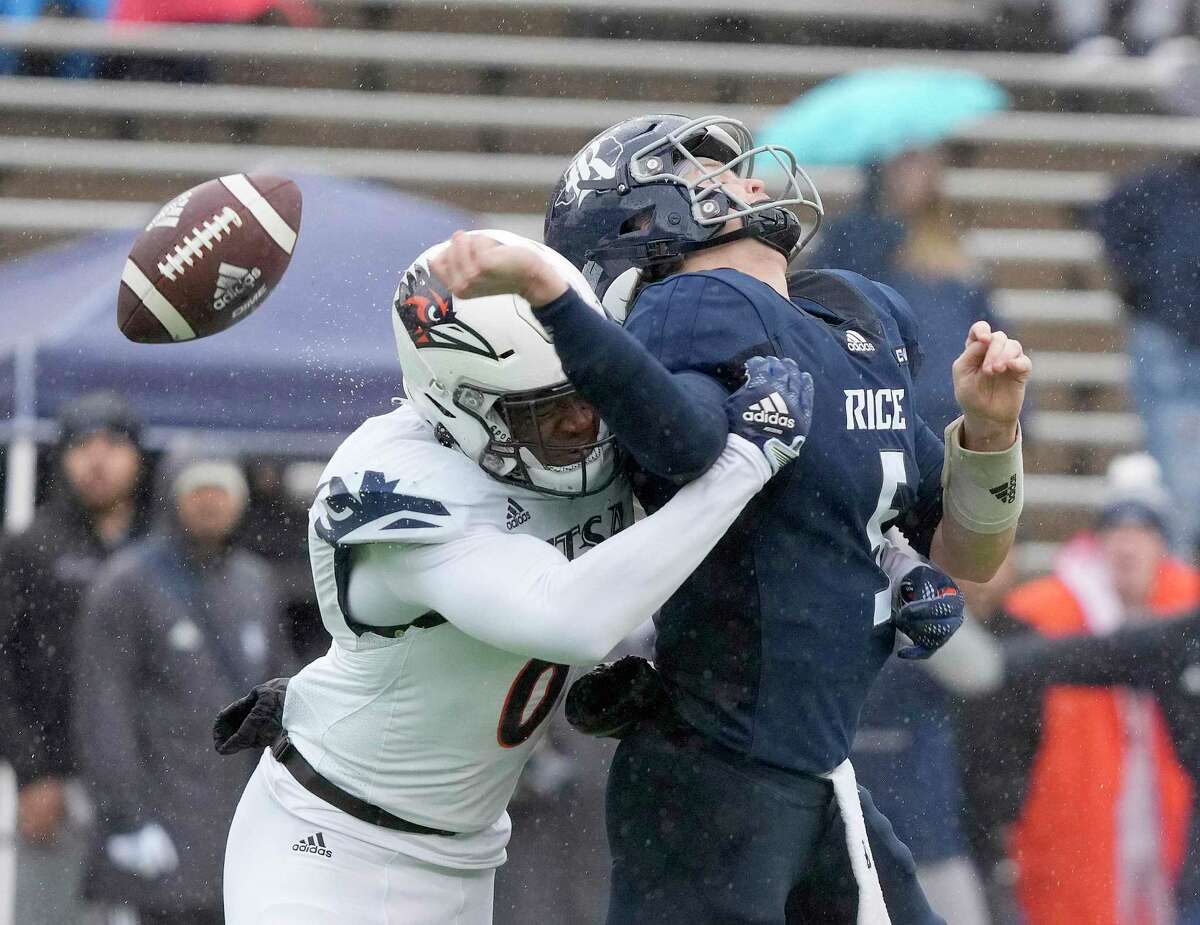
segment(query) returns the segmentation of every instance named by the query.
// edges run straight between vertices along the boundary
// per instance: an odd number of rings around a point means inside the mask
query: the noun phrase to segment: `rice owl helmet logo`
[[[401,281],[394,299],[394,308],[415,346],[419,349],[433,348],[455,350],[476,354],[492,359],[502,359],[512,353],[499,354],[489,341],[472,327],[461,320],[455,310],[452,295],[444,283],[422,262],[411,267]]]
[[[571,207],[580,204],[588,193],[594,192],[595,181],[612,180],[616,175],[616,166],[624,150],[624,145],[611,135],[605,135],[590,142],[575,158],[564,175],[554,203],[554,207],[564,206]]]

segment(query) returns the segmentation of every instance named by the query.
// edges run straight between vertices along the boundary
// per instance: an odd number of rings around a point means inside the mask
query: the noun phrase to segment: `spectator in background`
[[[306,0],[111,0],[113,19],[120,21],[245,24],[262,24],[312,26],[319,23],[319,17]]]
[[[1009,783],[990,787],[992,801],[1008,805],[1009,818],[1016,817],[1011,847],[1018,867],[1018,894],[1029,925],[1164,925],[1172,921],[1172,890],[1184,853],[1191,784],[1177,759],[1153,693],[1124,689],[1052,687],[1037,696],[1036,712],[1018,711],[1008,690],[997,696],[999,710],[976,713],[987,722],[986,737],[1009,764],[992,769],[978,765]],[[1200,603],[1200,572],[1169,556],[1166,540],[1168,501],[1153,460],[1144,454],[1115,461],[1106,480],[1105,501],[1094,530],[1068,542],[1058,556],[1054,574],[1016,589],[1006,602],[1007,613],[1037,632],[1053,637],[1082,632],[1102,635],[1138,621],[1154,620]]]
[[[1152,53],[1169,57],[1193,52],[1194,43],[1190,38],[1178,43],[1184,33],[1192,0],[1130,0],[1121,4],[1110,0],[1051,0],[1055,30],[1064,47],[1072,53],[1101,60],[1126,53],[1141,55]]]
[[[73,781],[77,768],[69,721],[73,679],[70,665],[78,634],[80,601],[89,583],[114,551],[143,534],[146,523],[145,461],[139,445],[140,422],[125,402],[112,393],[93,393],[68,406],[60,415],[60,433],[47,500],[24,533],[6,540],[0,550],[0,710],[11,729],[3,750],[16,771],[19,786],[17,920],[24,925],[72,923],[80,878],[87,805]]]
[[[54,56],[43,63],[14,50],[0,50],[0,75],[23,73],[42,76],[45,71],[50,75],[71,78],[91,78],[96,70],[96,55],[73,52],[60,57]],[[18,21],[32,21],[52,11],[76,17],[102,20],[108,18],[111,0],[7,0],[0,0],[0,15]]]
[[[167,23],[221,25],[317,26],[321,19],[306,0],[112,0],[112,19],[118,22]],[[111,57],[106,63],[103,76],[113,79],[183,83],[206,83],[211,79],[212,59],[133,54]]]
[[[1155,695],[1180,765],[1191,777],[1194,797],[1200,778],[1200,730],[1195,721],[1200,712],[1200,609],[1162,620],[1131,621],[1104,636],[1082,632],[1049,637],[1029,631],[1026,625],[979,599],[979,590],[995,598],[995,583],[963,586],[973,615],[992,614],[980,620],[989,628],[1002,669],[998,673],[989,669],[987,652],[960,666],[976,676],[975,690],[963,692],[968,699],[961,707],[960,738],[967,744],[962,755],[970,809],[967,828],[982,868],[988,872],[989,899],[994,925],[1025,925],[1010,888],[1015,881],[1015,866],[1006,856],[1013,823],[1024,800],[1027,779],[1041,732],[1042,702],[1048,685],[1126,686]],[[1176,925],[1200,925],[1200,815],[1193,811],[1186,860],[1176,886]],[[963,630],[944,648],[952,650]]]
[[[1155,694],[1181,765],[1191,776],[1194,796],[1200,780],[1200,728],[1195,721],[1200,712],[1200,610],[1193,610],[1176,618],[1135,623],[1105,636],[1073,635],[1050,639],[1030,634],[1003,646],[1003,683],[1011,690],[1021,687],[1042,687],[1047,683],[1091,686],[1126,685]],[[1176,925],[1200,925],[1200,815],[1193,811],[1187,858],[1176,888],[1177,907]]]
[[[963,250],[947,204],[939,192],[945,164],[945,148],[935,147],[911,150],[867,169],[865,192],[857,208],[827,225],[807,260],[809,266],[849,269],[895,288],[911,304],[919,320],[923,358],[909,357],[914,373],[917,406],[929,426],[939,434],[960,412],[954,397],[950,371],[963,346],[971,323],[982,319],[998,330],[987,286],[977,278],[974,266]]]
[[[261,457],[247,461],[251,497],[239,528],[236,542],[270,562],[280,588],[287,619],[290,645],[298,663],[306,663],[325,653],[329,646],[329,637],[323,626],[316,598],[307,546],[308,507],[325,464],[289,460],[285,458]]]
[[[247,484],[239,466],[232,460],[177,454],[164,465],[169,507],[160,530],[113,559],[91,587],[78,631],[74,721],[83,776],[96,803],[98,836],[93,845],[84,894],[98,903],[135,909],[142,924],[205,925],[222,921],[221,875],[225,838],[233,808],[257,757],[249,752],[240,760],[220,759],[209,747],[211,716],[260,678],[287,673],[282,618],[274,579],[267,563],[229,542],[247,503]]]
[[[1126,179],[1098,209],[1095,224],[1116,277],[1117,288],[1129,312],[1128,343],[1132,396],[1144,424],[1147,447],[1160,464],[1176,509],[1170,540],[1177,554],[1193,557],[1200,532],[1200,481],[1194,474],[1195,447],[1200,443],[1200,157],[1192,156],[1176,161],[1165,161]]]

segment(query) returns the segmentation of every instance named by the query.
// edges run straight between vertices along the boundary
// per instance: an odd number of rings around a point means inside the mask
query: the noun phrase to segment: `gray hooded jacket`
[[[255,757],[221,758],[211,748],[211,723],[217,711],[261,679],[285,673],[289,665],[277,585],[267,562],[236,547],[203,558],[195,554],[174,517],[166,517],[160,530],[111,559],[86,596],[76,644],[76,696],[73,717],[80,771],[97,805],[98,832],[85,889],[88,898],[165,911],[221,908],[220,876],[228,826]],[[112,867],[103,848],[111,834],[132,831],[155,821],[170,835],[180,859],[178,871],[153,880]],[[175,459],[168,464],[167,485],[181,463]]]

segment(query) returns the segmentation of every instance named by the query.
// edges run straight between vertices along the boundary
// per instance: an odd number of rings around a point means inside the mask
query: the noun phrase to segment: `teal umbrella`
[[[756,134],[762,143],[772,143],[791,148],[801,165],[863,165],[888,159],[904,151],[940,142],[970,121],[1008,107],[1008,94],[992,81],[971,72],[931,69],[881,69],[858,71],[823,82],[775,114]]]

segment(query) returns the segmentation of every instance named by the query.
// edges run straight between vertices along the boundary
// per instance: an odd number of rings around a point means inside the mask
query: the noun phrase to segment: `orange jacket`
[[[1042,739],[1031,773],[1025,804],[1014,831],[1013,851],[1018,867],[1018,895],[1031,925],[1132,925],[1118,920],[1117,902],[1118,798],[1120,793],[1125,731],[1119,711],[1120,693],[1106,688],[1052,687],[1044,698]],[[1152,744],[1158,778],[1164,867],[1173,882],[1179,871],[1184,854],[1191,799],[1191,782],[1177,761],[1162,719],[1156,709]],[[1087,631],[1084,613],[1075,597],[1059,578],[1050,576],[1017,588],[1007,600],[1007,611],[1049,637]],[[1200,573],[1179,562],[1169,559],[1161,568],[1151,607],[1159,615],[1200,603]]]

